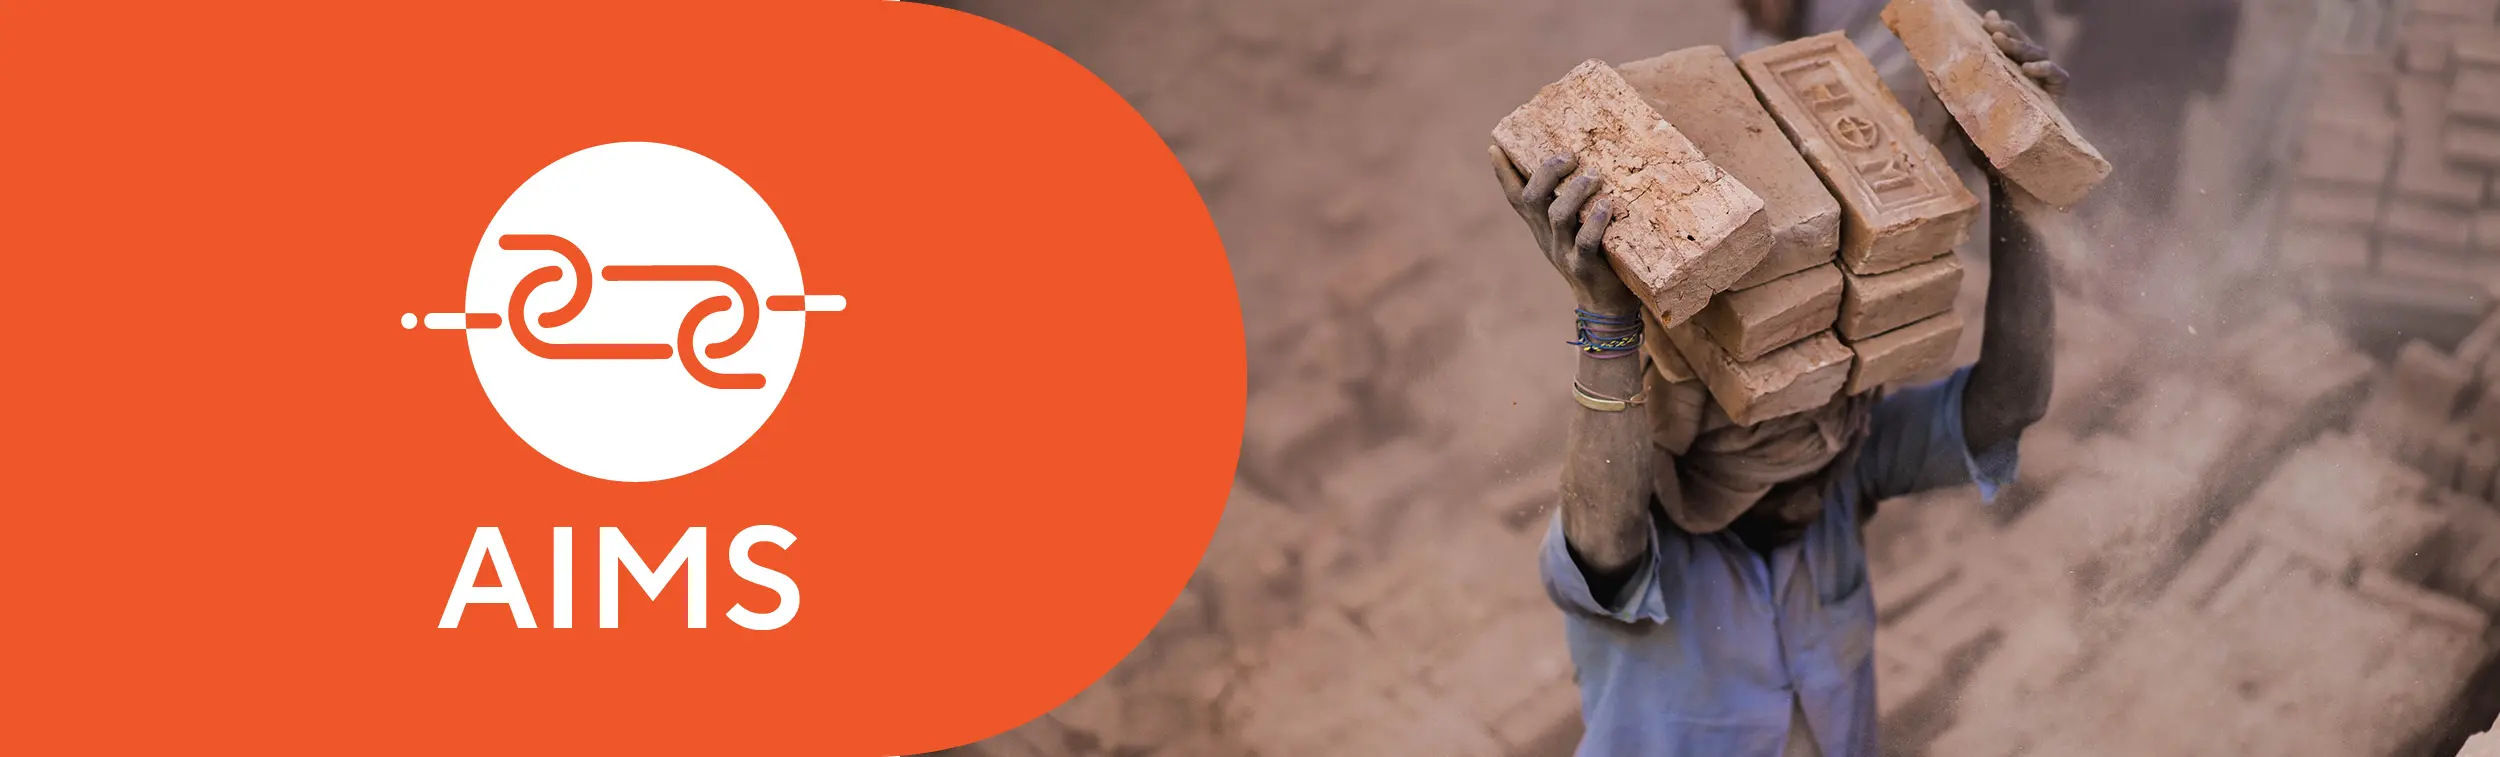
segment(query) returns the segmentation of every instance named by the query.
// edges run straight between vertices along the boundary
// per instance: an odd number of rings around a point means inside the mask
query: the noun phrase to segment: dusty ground
[[[1049,755],[1567,754],[1579,732],[1558,618],[1536,586],[1532,553],[1549,506],[1568,402],[1568,296],[1492,187],[1482,153],[1490,125],[1559,73],[1587,57],[1619,62],[1725,39],[1733,16],[1724,0],[1544,4],[1502,0],[970,2],[943,3],[1007,23],[1065,51],[1116,87],[1162,134],[1195,179],[1224,237],[1243,304],[1250,362],[1248,426],[1237,487],[1204,564],[1156,632],[1112,674],[1047,717],[961,752],[998,757]],[[2113,373],[2208,351],[2245,299],[2280,297],[2295,284],[2265,270],[2261,185],[2287,71],[2309,24],[2308,0],[2261,0],[2239,33],[2226,96],[2191,106],[2175,231],[2127,221],[2066,250],[2073,295],[2109,316],[2061,338],[2061,389],[2074,421],[2025,464],[2059,472],[2095,455],[2080,451],[2087,435],[2131,445],[2175,396],[2246,371],[2197,368],[2194,380]],[[1890,749],[1910,752],[1995,736],[1948,733],[1959,687],[2028,684],[2003,663],[1971,685],[1969,666],[1925,662],[1940,694],[1916,700],[1886,691]],[[1886,573],[1916,574],[1918,551],[2000,528],[2011,515],[1976,516],[1968,492],[1944,492],[1926,516],[1898,515],[1874,537],[1880,598]],[[2060,645],[2014,627],[1982,629],[1985,645],[1932,651],[1968,655],[2046,645],[2068,658],[2161,656],[2161,624]],[[2282,450],[2263,459],[2182,472],[2172,498],[2191,510],[2210,481],[2261,478]],[[2125,251],[2142,269],[2122,278],[2091,272],[2094,251]],[[1974,596],[2026,601],[2021,584],[2000,580]],[[2076,25],[2058,17],[2041,30],[2053,44],[2073,40]],[[2087,700],[2115,724],[2132,717],[2125,707]],[[1984,266],[1973,265],[1966,314],[1984,283]],[[2211,443],[2242,435],[2220,419]]]

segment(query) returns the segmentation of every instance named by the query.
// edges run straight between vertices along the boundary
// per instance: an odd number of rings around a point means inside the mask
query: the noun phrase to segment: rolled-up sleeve
[[[1873,410],[1869,435],[1860,451],[1857,473],[1867,495],[1874,501],[1964,483],[1975,483],[1983,501],[1992,501],[1996,492],[2013,481],[2018,467],[2018,441],[2011,438],[1986,450],[1971,450],[1964,435],[1963,398],[1971,370],[1966,366],[1943,380],[1897,392],[1881,400]]]
[[[1615,596],[1603,598],[1595,597],[1566,542],[1559,507],[1551,519],[1540,550],[1540,571],[1548,596],[1566,612],[1624,622],[1664,622],[1667,618],[1659,580],[1662,567],[1662,547],[1656,527],[1648,529],[1648,543],[1645,555],[1635,572]]]

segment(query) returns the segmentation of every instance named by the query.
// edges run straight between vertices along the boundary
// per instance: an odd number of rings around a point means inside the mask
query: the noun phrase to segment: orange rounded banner
[[[1044,44],[979,18],[921,5],[845,0],[736,3],[162,3],[144,11],[93,3],[10,3],[0,19],[0,245],[9,259],[5,559],[12,581],[3,753],[249,750],[257,752],[780,751],[881,756],[943,749],[994,734],[1047,711],[1110,669],[1177,596],[1217,524],[1238,451],[1246,380],[1239,306],[1215,228],[1185,173],[1151,128],[1103,82]],[[563,334],[570,283],[513,296],[512,318],[460,311],[482,235],[522,184],[568,155],[619,142],[680,147],[729,170],[769,206],[805,278],[805,292],[725,269],[609,267],[583,319],[614,309],[610,287],[715,286],[621,340],[670,350],[671,359],[602,363],[715,378],[690,392],[780,391],[778,404],[735,450],[690,473],[634,484],[582,474],[539,453],[490,404],[468,341]],[[519,585],[536,627],[499,604],[468,604],[454,629],[436,627],[482,527],[508,546],[509,576],[489,565],[480,586]],[[689,628],[690,572],[681,567],[655,597],[607,554],[610,528],[649,566],[690,538],[709,581]],[[724,356],[804,322],[796,369],[750,380]],[[730,619],[796,600],[786,625],[758,631]],[[593,267],[620,244],[547,228],[578,243]],[[792,595],[745,577],[757,566],[790,579]],[[758,525],[790,533],[786,547],[739,536]],[[626,393],[601,399],[629,422],[642,401]],[[679,260],[609,262],[709,265],[697,243]],[[623,584],[603,629],[603,580]],[[539,244],[567,282],[583,278]]]

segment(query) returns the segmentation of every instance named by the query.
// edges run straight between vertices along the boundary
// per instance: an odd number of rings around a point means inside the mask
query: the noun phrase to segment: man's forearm
[[[1604,235],[1616,217],[1612,198],[1596,196],[1603,182],[1594,174],[1578,173],[1576,158],[1568,154],[1549,156],[1525,173],[1498,147],[1488,147],[1488,158],[1507,199],[1537,240],[1542,253],[1571,287],[1579,307],[1577,385],[1588,395],[1573,409],[1561,486],[1561,515],[1566,546],[1601,602],[1619,589],[1647,548],[1648,524],[1646,512],[1648,408],[1627,401],[1639,396],[1642,382],[1640,302],[1618,277],[1604,247]]]
[[[1650,524],[1646,508],[1648,494],[1649,408],[1636,405],[1618,413],[1593,410],[1574,404],[1563,472],[1561,503],[1565,540],[1600,599],[1611,595],[1645,555]],[[1642,390],[1641,359],[1636,355],[1610,359],[1577,357],[1577,381],[1593,394],[1614,398],[1632,398]],[[1664,338],[1664,334],[1648,334],[1647,338]]]
[[[2050,266],[2044,246],[1998,179],[1991,178],[1990,256],[1991,264],[1982,346],[1964,394],[1964,434],[1973,451],[1987,450],[2014,439],[2046,412],[2053,382],[2054,338],[2054,301]]]

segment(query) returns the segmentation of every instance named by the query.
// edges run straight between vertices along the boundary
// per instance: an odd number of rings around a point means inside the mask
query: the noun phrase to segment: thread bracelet
[[[1642,343],[1643,322],[1638,313],[1622,316],[1602,314],[1575,308],[1575,324],[1576,338],[1566,344],[1580,348],[1583,355],[1595,359],[1617,359],[1638,353]]]

